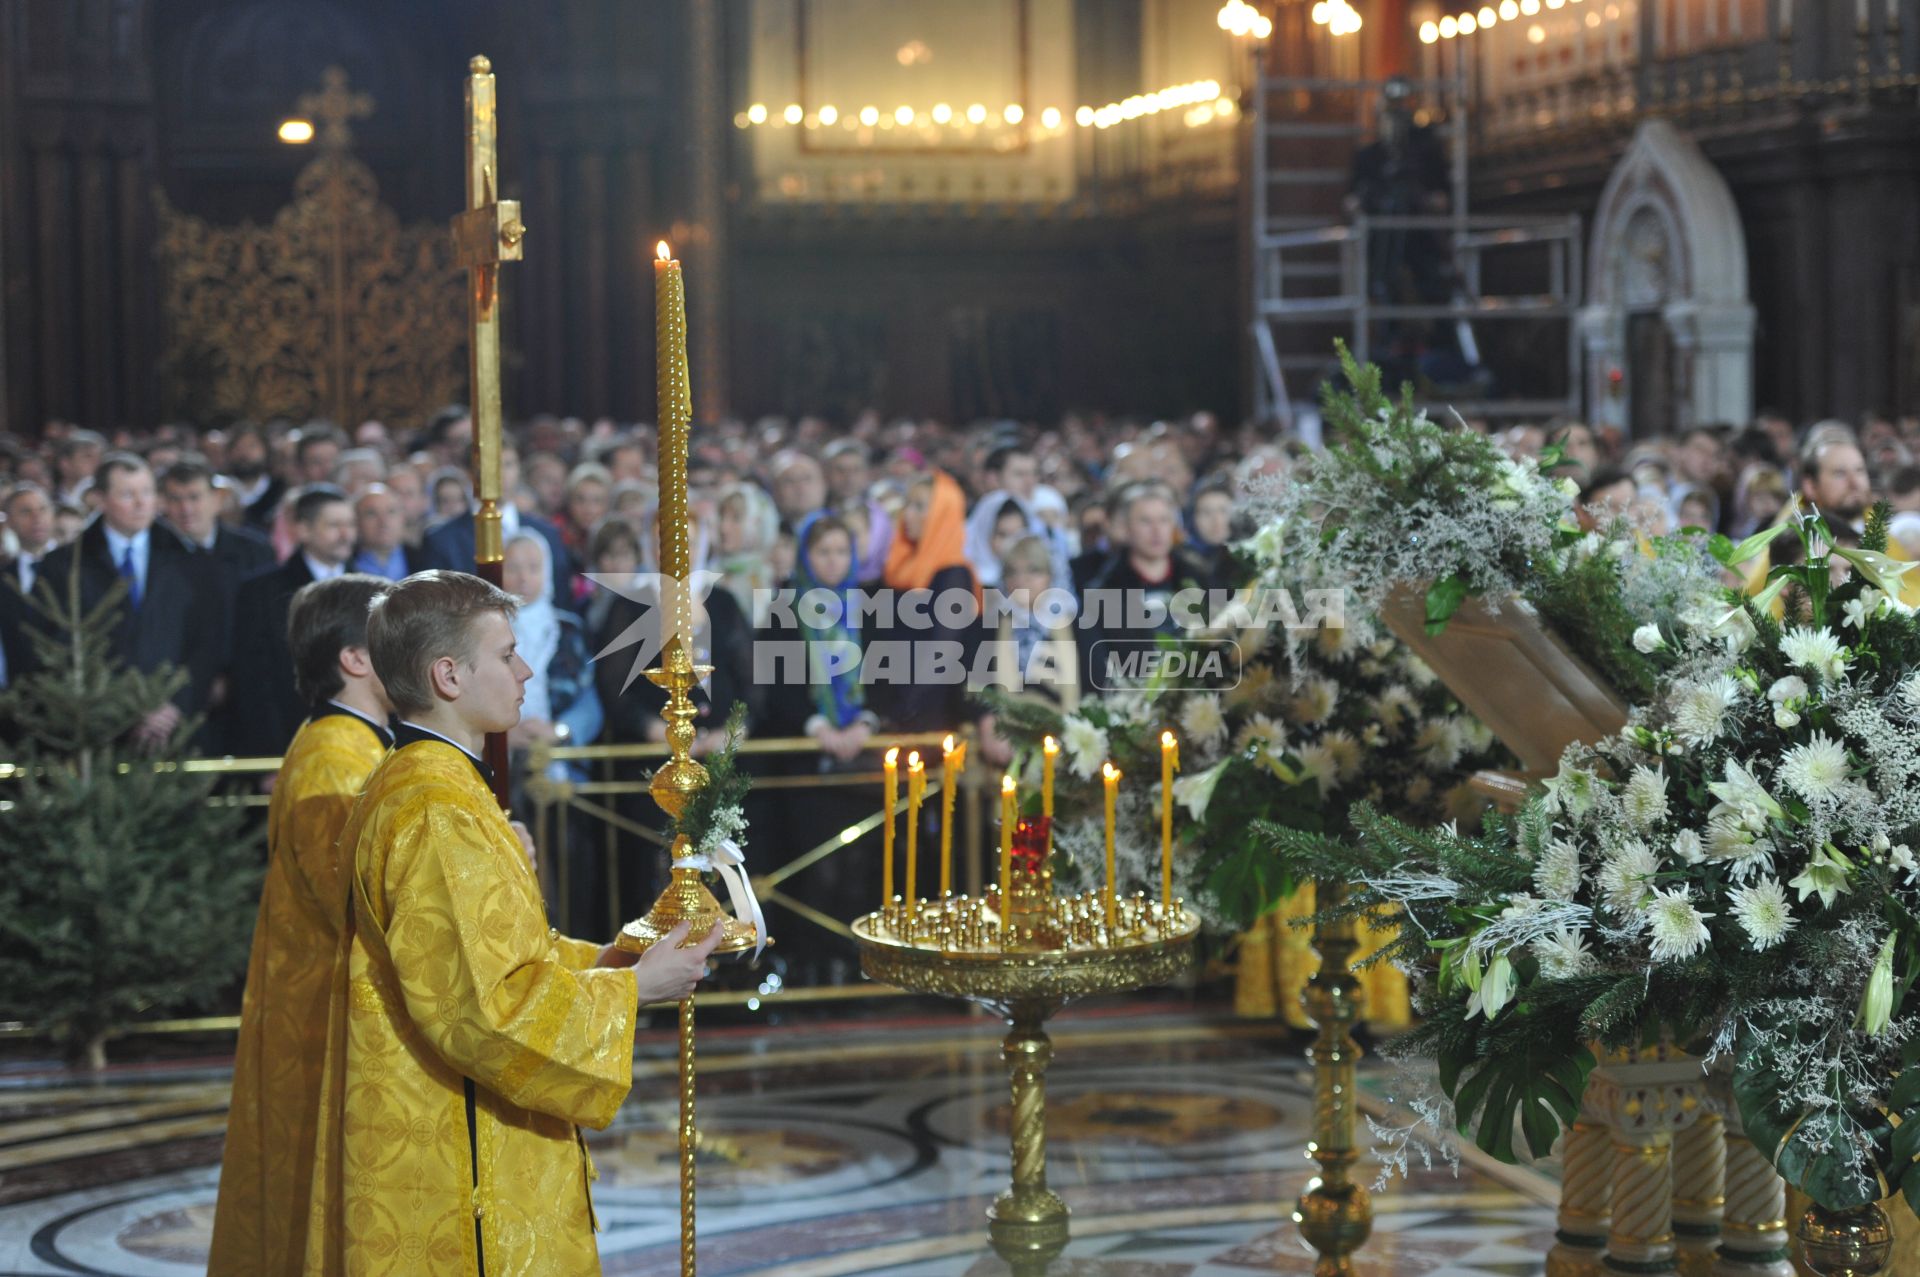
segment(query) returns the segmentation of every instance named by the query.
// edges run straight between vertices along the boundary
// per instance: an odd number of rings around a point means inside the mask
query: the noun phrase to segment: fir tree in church
[[[27,629],[38,666],[0,693],[0,714],[17,768],[6,793],[7,872],[0,876],[0,985],[5,1018],[33,1024],[53,1039],[72,1062],[103,1067],[109,1038],[143,1019],[204,1009],[236,985],[244,969],[259,877],[258,837],[243,808],[215,795],[216,774],[184,770],[178,763],[196,723],[181,721],[156,750],[142,750],[128,739],[132,728],[176,691],[187,675],[170,667],[148,674],[128,667],[111,652],[113,629],[127,603],[123,587],[85,610],[77,578],[42,582],[28,602],[40,623]]]

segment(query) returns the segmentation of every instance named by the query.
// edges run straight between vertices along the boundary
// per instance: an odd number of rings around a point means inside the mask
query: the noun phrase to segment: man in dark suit
[[[112,635],[112,652],[129,666],[147,673],[168,665],[187,671],[188,682],[133,729],[134,741],[155,750],[165,743],[184,718],[204,711],[217,670],[217,590],[205,568],[169,528],[155,523],[158,506],[153,474],[144,460],[128,452],[107,453],[93,481],[101,510],[74,542],[50,552],[36,573],[36,592],[63,600],[77,574],[82,609],[91,609],[123,581],[128,591]]]
[[[510,498],[519,486],[519,456],[515,444],[503,442],[501,459],[502,491],[507,497],[501,508],[503,541],[523,527],[540,535],[548,544],[553,571],[553,598],[555,605],[571,611],[579,610],[570,587],[577,568],[557,528],[545,519],[521,513]],[[456,515],[429,526],[422,541],[424,567],[473,572],[475,567],[475,536],[472,514]]]
[[[0,687],[25,668],[25,626],[30,607],[24,597],[31,593],[40,564],[53,547],[53,506],[48,492],[38,483],[23,481],[12,486],[0,500],[0,515],[18,543],[18,554],[0,566]]]
[[[160,477],[161,502],[166,521],[190,550],[203,560],[215,587],[218,615],[214,631],[219,642],[215,668],[221,671],[211,690],[208,725],[201,735],[202,748],[213,754],[232,752],[233,714],[225,673],[231,662],[235,605],[240,582],[275,567],[275,555],[266,537],[248,527],[225,523],[218,517],[221,501],[211,468],[197,456],[185,457],[168,468]]]
[[[367,486],[354,501],[357,531],[357,539],[349,570],[397,581],[428,566],[421,551],[405,542],[406,512],[398,496],[383,484],[374,483]]]
[[[308,583],[343,574],[356,537],[354,513],[344,492],[329,485],[310,485],[293,497],[292,516],[297,548],[281,566],[243,581],[236,596],[233,644],[228,680],[230,698],[245,711],[234,715],[233,749],[244,756],[277,756],[282,754],[309,710],[295,689],[287,623],[292,596]]]
[[[286,489],[285,481],[271,472],[271,451],[265,431],[259,425],[248,422],[236,426],[231,433],[226,450],[226,470],[237,493],[246,526],[263,533],[269,532]]]

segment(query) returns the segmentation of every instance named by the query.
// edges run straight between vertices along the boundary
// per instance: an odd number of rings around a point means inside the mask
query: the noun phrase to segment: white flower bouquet
[[[1803,544],[1802,563],[1776,566],[1762,595],[1695,610],[1675,626],[1650,622],[1633,641],[1660,666],[1656,694],[1620,734],[1591,749],[1576,747],[1518,818],[1474,839],[1421,830],[1364,807],[1353,814],[1358,840],[1345,845],[1276,827],[1265,831],[1280,864],[1292,873],[1342,872],[1357,881],[1349,910],[1402,930],[1385,957],[1422,969],[1425,1022],[1404,1047],[1435,1058],[1459,1125],[1491,1153],[1512,1158],[1516,1115],[1527,1147],[1540,1156],[1575,1115],[1593,1044],[1633,1045],[1662,1034],[1733,1064],[1734,1094],[1748,1133],[1785,1178],[1828,1209],[1846,1209],[1899,1191],[1920,1202],[1920,880],[1920,620],[1894,596],[1900,566],[1886,557],[1884,507],[1853,549],[1816,515],[1802,515],[1739,546],[1716,541],[1715,555],[1733,567],[1788,531]]]

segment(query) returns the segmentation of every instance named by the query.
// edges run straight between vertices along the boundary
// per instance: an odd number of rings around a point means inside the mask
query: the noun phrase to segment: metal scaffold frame
[[[1476,323],[1521,320],[1560,322],[1566,327],[1566,391],[1559,396],[1436,400],[1426,405],[1493,420],[1580,415],[1584,350],[1578,326],[1585,272],[1582,221],[1578,216],[1475,216],[1468,211],[1468,138],[1465,83],[1455,80],[1413,81],[1415,99],[1429,104],[1449,154],[1450,211],[1386,216],[1338,212],[1350,176],[1347,168],[1277,165],[1269,155],[1273,142],[1301,142],[1304,147],[1347,140],[1355,151],[1371,139],[1371,112],[1382,85],[1375,81],[1263,75],[1256,90],[1249,173],[1253,217],[1250,278],[1257,411],[1291,428],[1299,399],[1337,368],[1328,329],[1337,327],[1360,362],[1373,358],[1379,325],[1400,321],[1451,321],[1465,350],[1477,349]],[[1450,247],[1456,286],[1451,300],[1441,304],[1398,304],[1376,299],[1369,276],[1370,238],[1379,233],[1443,235]],[[1489,253],[1530,248],[1543,259],[1544,276],[1533,291],[1488,293],[1483,286]],[[1275,211],[1276,191],[1318,188],[1329,213],[1305,214]],[[1331,112],[1277,112],[1276,103],[1337,101],[1351,98],[1352,120],[1326,118]]]

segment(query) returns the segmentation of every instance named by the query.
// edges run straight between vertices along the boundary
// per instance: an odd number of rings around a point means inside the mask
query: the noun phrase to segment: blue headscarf
[[[837,670],[824,682],[808,681],[816,710],[836,728],[848,727],[865,708],[864,689],[859,679],[858,636],[851,596],[855,581],[857,558],[850,555],[847,572],[837,583],[816,580],[806,553],[814,526],[830,512],[821,511],[808,516],[797,529],[795,579],[796,599],[816,590],[833,594],[838,601],[837,615],[826,626],[814,627],[806,621],[812,609],[800,608],[795,618],[810,649],[813,644],[832,644],[837,651],[854,653],[854,668]]]

